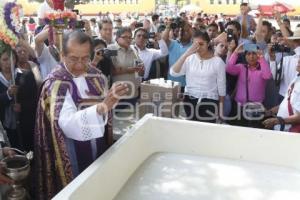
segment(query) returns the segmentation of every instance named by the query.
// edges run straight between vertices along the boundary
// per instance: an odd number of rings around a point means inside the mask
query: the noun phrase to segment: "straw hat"
[[[297,27],[294,32],[293,36],[286,38],[289,40],[299,40],[300,38],[300,27]]]

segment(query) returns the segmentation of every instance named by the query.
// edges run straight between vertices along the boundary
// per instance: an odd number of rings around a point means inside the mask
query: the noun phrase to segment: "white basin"
[[[98,159],[58,194],[54,200],[85,200],[139,200],[219,200],[285,200],[300,200],[300,135],[266,130],[219,125],[156,117],[147,114],[127,133],[102,156]]]

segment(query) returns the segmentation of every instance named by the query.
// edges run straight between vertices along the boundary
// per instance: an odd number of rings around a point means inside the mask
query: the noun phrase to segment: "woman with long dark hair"
[[[210,44],[210,39],[207,33],[196,30],[194,33],[193,44],[180,58],[171,68],[171,75],[175,76],[186,75],[186,83],[184,101],[184,109],[188,119],[207,122],[216,122],[219,115],[218,111],[223,109],[222,105],[219,110],[219,104],[223,105],[224,99],[226,92],[225,64],[221,58],[213,54]]]

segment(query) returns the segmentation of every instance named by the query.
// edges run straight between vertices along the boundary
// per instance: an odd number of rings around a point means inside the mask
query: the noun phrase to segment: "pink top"
[[[248,72],[248,84],[249,98],[249,102],[258,102],[262,103],[264,101],[265,95],[265,89],[267,80],[271,78],[272,76],[271,72],[270,67],[266,60],[262,57],[258,61],[260,65],[260,69],[254,68],[256,69],[249,69]],[[232,75],[237,75],[238,77],[237,88],[237,92],[235,98],[236,102],[241,103],[242,105],[246,103],[247,99],[246,94],[246,65],[244,64],[236,64],[237,58],[238,60],[238,55],[237,53],[233,53],[229,60],[226,68],[226,72]]]

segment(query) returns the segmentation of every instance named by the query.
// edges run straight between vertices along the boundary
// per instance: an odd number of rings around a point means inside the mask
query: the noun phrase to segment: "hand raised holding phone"
[[[139,75],[142,76],[144,75],[144,69],[145,71],[144,67],[144,63],[140,60],[135,60],[135,71],[138,72]]]

